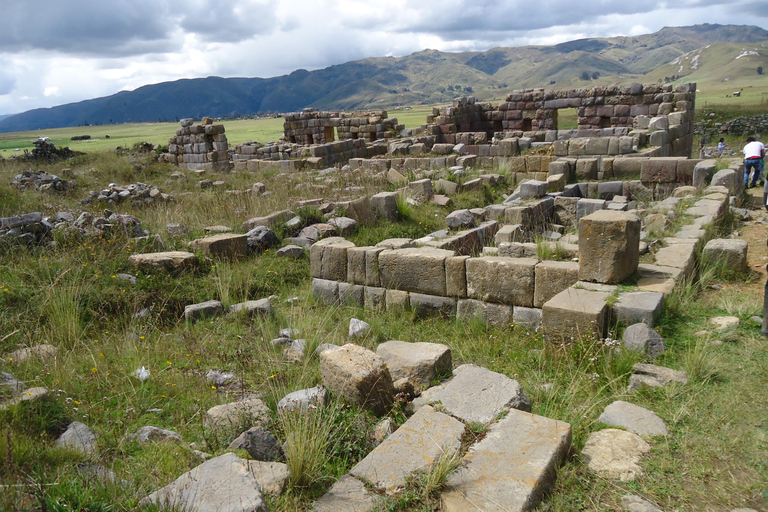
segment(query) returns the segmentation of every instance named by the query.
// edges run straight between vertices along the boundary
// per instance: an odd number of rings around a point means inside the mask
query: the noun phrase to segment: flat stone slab
[[[247,236],[243,234],[225,233],[218,234],[209,236],[201,239],[197,239],[192,242],[194,248],[199,250],[204,254],[214,258],[220,258],[229,259],[238,258],[247,255],[249,251],[247,240]]]
[[[22,391],[13,398],[1,404],[0,405],[0,410],[4,410],[10,407],[26,401],[33,401],[49,397],[50,391],[43,387],[33,387]]]
[[[713,325],[718,330],[725,330],[737,327],[741,322],[739,318],[734,316],[718,316],[709,318],[709,323]]]
[[[175,507],[181,510],[188,510],[198,512],[267,512],[267,507],[259,483],[249,470],[248,463],[233,453],[228,453],[221,456],[211,459],[182,475],[169,485],[154,492],[138,503],[143,506],[152,503],[169,508]]]
[[[413,343],[396,340],[392,340],[378,345],[376,352],[384,361],[389,369],[393,382],[405,378],[415,389],[420,391],[429,387],[430,383],[440,375],[450,375],[452,368],[452,357],[450,348],[445,345],[436,343],[417,342]]]
[[[663,512],[648,501],[638,496],[632,495],[626,495],[621,497],[621,503],[627,512]]]
[[[254,425],[258,424],[267,418],[270,412],[269,408],[259,399],[254,399],[219,405],[209,408],[204,418],[205,425],[209,427],[233,427],[240,426],[245,421],[249,421]]]
[[[198,266],[198,261],[197,256],[193,253],[181,251],[171,251],[167,252],[163,252],[139,254],[134,254],[129,257],[129,261],[134,267],[144,270],[153,270],[176,271],[192,269]]]
[[[640,435],[668,435],[669,431],[664,421],[657,415],[653,412],[639,406],[622,401],[616,401],[605,408],[598,421],[611,426],[619,426]]]
[[[366,488],[365,484],[350,475],[344,475],[335,483],[327,493],[314,502],[313,512],[368,512],[374,509],[377,499],[377,495]]]
[[[615,318],[626,325],[630,325],[636,323],[644,323],[652,327],[661,313],[663,305],[664,294],[660,292],[649,292],[623,292],[618,295],[618,302],[613,305],[613,310]]]
[[[651,387],[663,387],[670,383],[675,382],[683,385],[687,384],[689,380],[686,372],[655,365],[639,363],[633,366],[633,373],[630,377],[629,386],[629,390],[633,390],[645,385]]]
[[[59,352],[59,348],[48,344],[42,344],[29,347],[22,348],[7,354],[3,358],[5,362],[12,363],[21,363],[33,358],[37,358],[43,360],[56,358]]]
[[[270,299],[266,298],[265,299],[253,300],[231,305],[227,310],[227,314],[234,314],[243,313],[250,317],[259,316],[272,316],[274,313]]]
[[[617,429],[605,429],[590,434],[582,451],[582,455],[587,463],[587,467],[602,477],[622,481],[631,481],[644,474],[640,465],[641,457],[650,451],[651,446],[637,434]]]
[[[603,291],[593,291],[575,287],[571,287],[556,295],[542,306],[542,326],[545,337],[555,342],[569,342],[580,336],[593,335],[601,339],[605,333],[608,314],[608,308],[606,301],[611,294]]]
[[[465,422],[475,422],[487,424],[495,420],[502,412],[514,409],[530,411],[531,405],[518,382],[506,376],[481,367],[470,364],[465,364],[455,369],[453,379],[441,390],[430,397],[432,401],[441,403],[447,412]]]
[[[354,467],[349,473],[353,476],[368,482],[376,488],[392,495],[405,486],[407,477],[415,471],[419,470],[428,471],[444,451],[452,452],[459,448],[464,426],[461,422],[445,414],[435,411],[432,407],[426,406],[421,408],[398,429]]]
[[[248,460],[248,467],[249,471],[258,482],[263,493],[273,496],[279,496],[283,491],[290,476],[290,470],[286,464],[278,462],[271,462],[252,460]]]
[[[681,269],[683,275],[687,276],[692,272],[695,261],[695,246],[686,244],[675,244],[660,248],[655,255],[655,261],[657,265],[677,268]]]
[[[566,458],[571,446],[571,428],[567,423],[511,409],[507,416],[491,427],[485,438],[471,448],[464,458],[464,464],[455,472],[448,477],[442,497],[443,512],[483,511],[530,511],[551,487],[555,479],[555,468]]]

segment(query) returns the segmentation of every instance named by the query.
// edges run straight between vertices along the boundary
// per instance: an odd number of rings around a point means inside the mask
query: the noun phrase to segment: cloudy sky
[[[662,1],[592,0],[581,2],[570,0],[415,0],[362,1],[354,0],[0,0],[3,11],[3,26],[0,32],[0,114],[9,114],[112,94],[148,84],[184,78],[212,76],[270,77],[285,74],[300,68],[311,70],[370,56],[402,56],[427,48],[449,51],[484,50],[497,46],[516,46],[530,44],[554,44],[579,38],[652,33],[663,27],[710,23],[768,26],[768,0],[684,0]]]

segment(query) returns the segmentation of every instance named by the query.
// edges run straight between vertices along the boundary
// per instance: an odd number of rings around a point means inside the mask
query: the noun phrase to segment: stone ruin
[[[224,172],[228,172],[231,168],[228,149],[229,149],[224,126],[220,124],[216,125],[210,117],[204,117],[199,125],[194,125],[193,119],[184,119],[180,121],[181,127],[177,129],[176,136],[169,138],[169,144],[168,153],[164,155],[164,160],[168,162],[190,170],[212,170]]]
[[[405,126],[398,124],[397,118],[387,118],[387,111],[364,113],[355,113],[316,111],[310,107],[299,113],[293,113],[285,116],[284,131],[284,137],[287,142],[305,145],[320,144],[326,144],[336,141],[361,139],[371,143],[377,140],[390,138],[399,135]]]

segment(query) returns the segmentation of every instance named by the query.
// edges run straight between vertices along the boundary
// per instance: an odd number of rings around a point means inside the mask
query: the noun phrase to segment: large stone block
[[[578,222],[580,219],[593,213],[605,209],[608,203],[602,199],[585,199],[578,199],[576,206],[576,221]]]
[[[542,261],[535,267],[535,287],[533,305],[536,308],[541,308],[543,304],[559,293],[576,283],[579,279],[579,265],[577,262],[555,261]]]
[[[672,183],[677,181],[677,159],[671,158],[651,158],[642,162],[641,171],[641,181],[645,183]]]
[[[533,298],[535,286],[535,268],[538,260],[526,258],[481,257],[468,259],[466,263],[467,283],[467,293],[468,297],[489,302],[495,302],[510,305],[529,307],[533,306]]]
[[[246,235],[229,233],[223,233],[199,239],[193,241],[193,246],[204,254],[214,258],[229,259],[236,259],[244,256],[248,254],[248,247]]]
[[[310,252],[310,270],[311,276],[315,278],[339,281],[346,281],[347,277],[347,249],[355,247],[355,244],[341,237],[333,237],[321,240],[312,245]]]
[[[371,200],[367,197],[361,197],[348,203],[346,207],[346,217],[350,218],[363,225],[370,225],[376,222],[376,215],[372,205]]]
[[[420,201],[428,201],[434,196],[433,190],[432,183],[430,179],[423,179],[415,181],[409,183],[407,187],[412,196],[416,199]]]
[[[567,423],[511,409],[507,416],[491,427],[483,440],[471,447],[459,469],[448,477],[442,497],[442,509],[446,512],[462,512],[472,510],[492,511],[499,510],[522,512],[532,510],[553,485],[556,477],[556,469],[568,456],[571,446],[571,428]]]
[[[347,274],[346,281],[354,284],[363,285],[367,284],[366,279],[366,255],[368,250],[372,249],[372,247],[349,247],[346,252],[347,256]]]
[[[724,268],[732,272],[743,272],[747,270],[747,262],[748,244],[745,240],[733,239],[713,239],[708,242],[703,249],[702,260],[707,263],[722,264]]]
[[[608,318],[608,308],[606,301],[611,293],[571,287],[558,294],[542,306],[542,327],[545,338],[553,342],[568,343],[580,337],[593,336],[599,339],[603,337],[606,331]]]
[[[716,171],[716,160],[703,160],[696,164],[693,171],[693,186],[700,190],[702,190],[709,186],[709,184]]]
[[[619,294],[618,301],[613,306],[614,316],[618,322],[629,325],[642,322],[652,327],[662,311],[664,294],[660,292],[624,292]]]
[[[598,176],[598,160],[594,158],[579,158],[576,163],[576,178],[579,180],[595,180]]]
[[[414,311],[417,317],[433,317],[437,316],[445,318],[449,318],[455,316],[456,312],[456,303],[457,299],[453,298],[423,294],[419,293],[411,292],[409,297],[411,309]]]
[[[344,475],[333,485],[329,491],[313,503],[312,512],[364,512],[375,509],[378,496],[374,491],[369,490],[364,483],[350,475]]]
[[[445,262],[446,274],[446,295],[449,297],[463,298],[467,296],[466,273],[466,267],[465,263],[469,256],[458,256],[454,257],[446,258]]]
[[[674,244],[658,249],[655,255],[655,261],[656,265],[680,269],[682,277],[689,276],[694,269],[696,253],[696,246],[693,244]]]
[[[406,249],[386,250],[380,253],[378,259],[380,273],[381,285],[386,288],[440,296],[446,296],[446,276],[445,259],[456,255],[454,251],[428,248],[417,248],[415,249]]]
[[[397,200],[398,192],[380,192],[380,193],[373,195],[370,200],[371,206],[374,213],[378,218],[393,222],[397,220],[398,218]]]
[[[351,344],[323,351],[319,354],[320,368],[323,384],[335,394],[354,404],[359,405],[379,415],[385,414],[392,405],[394,398],[394,389],[390,373],[382,358],[366,348]]]
[[[431,382],[439,378],[451,375],[452,371],[452,358],[450,348],[443,344],[419,342],[412,343],[396,340],[379,343],[376,352],[386,363],[393,381],[405,379],[419,392],[429,387]]]
[[[621,282],[633,274],[637,269],[639,260],[640,220],[636,215],[625,212],[614,212],[605,210],[596,212],[581,219],[579,223],[579,280],[613,284]]]
[[[459,421],[428,406],[424,406],[420,409],[382,443],[371,452],[349,472],[352,476],[368,482],[375,488],[388,494],[393,494],[404,488],[410,475],[417,470],[428,471],[439,459],[443,452],[451,453],[458,450],[464,430],[464,425]]]
[[[339,282],[336,281],[314,278],[312,282],[312,294],[327,305],[339,305]]]
[[[194,253],[179,251],[138,254],[129,256],[129,262],[136,268],[143,270],[160,270],[168,272],[180,271],[193,269],[198,266],[198,261],[197,257]]]

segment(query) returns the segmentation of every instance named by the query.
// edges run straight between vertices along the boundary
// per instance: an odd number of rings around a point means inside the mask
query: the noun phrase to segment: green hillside
[[[585,39],[549,46],[529,46],[513,48],[494,48],[484,52],[449,53],[426,49],[404,57],[367,58],[314,71],[298,70],[286,76],[270,78],[228,78],[214,77],[181,80],[145,86],[129,92],[46,109],[37,109],[0,120],[0,132],[131,122],[175,121],[185,117],[199,118],[205,115],[227,118],[259,113],[296,111],[308,107],[345,110],[445,103],[458,96],[471,94],[482,100],[499,99],[515,89],[537,87],[561,89],[637,81],[673,81],[681,77],[697,81],[720,94],[720,88],[760,87],[765,83],[756,68],[765,63],[768,31],[758,27],[705,24],[689,27],[666,27],[655,33],[641,36]],[[743,51],[756,53],[737,57]]]

